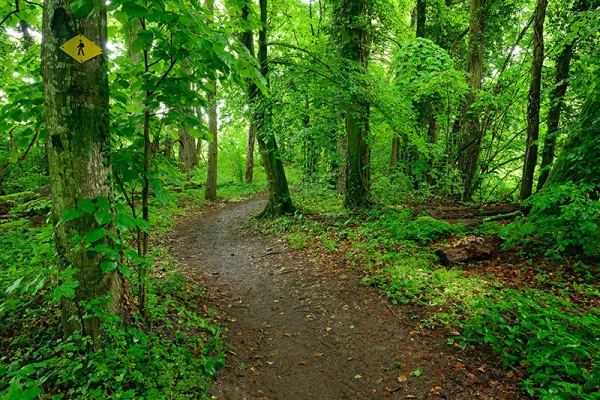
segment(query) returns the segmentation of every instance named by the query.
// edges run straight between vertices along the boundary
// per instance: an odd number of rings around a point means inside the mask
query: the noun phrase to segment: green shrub
[[[539,291],[529,290],[522,292],[511,289],[501,292],[497,292],[489,298],[481,298],[477,306],[480,312],[471,320],[463,325],[463,334],[460,338],[463,349],[471,343],[486,343],[503,358],[503,367],[521,365],[525,366],[530,375],[524,380],[523,384],[528,393],[543,399],[600,399],[600,315],[597,309],[582,313],[568,301]]]
[[[433,240],[452,233],[458,233],[461,229],[461,227],[450,224],[442,220],[437,220],[428,216],[422,216],[405,224],[398,224],[393,232],[399,239],[414,240],[422,243]]]
[[[508,225],[500,234],[506,237],[508,246],[514,246],[528,244],[538,244],[553,251],[561,252],[570,249],[592,256],[600,256],[600,202],[597,197],[597,186],[588,184],[577,184],[571,182],[561,185],[555,184],[545,188],[525,202],[533,206],[531,214],[528,218],[517,218],[514,223]]]

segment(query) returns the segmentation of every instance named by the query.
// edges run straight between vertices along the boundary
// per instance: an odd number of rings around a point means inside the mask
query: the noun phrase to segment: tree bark
[[[532,78],[529,91],[529,96],[527,112],[527,139],[522,177],[520,197],[522,201],[530,197],[532,193],[534,174],[538,156],[538,147],[537,142],[539,135],[539,121],[542,69],[544,54],[544,49],[543,28],[548,0],[538,0],[535,13],[533,25],[533,45]]]
[[[357,92],[368,89],[361,86],[360,90],[353,90],[349,103],[346,107],[346,161],[345,206],[350,207],[360,207],[370,204],[370,150],[367,142],[370,129],[369,120],[370,106],[367,100]],[[336,12],[339,21],[341,52],[344,73],[347,74],[349,81],[360,86],[365,85],[358,79],[354,79],[353,75],[364,75],[368,66],[370,40],[368,30],[370,24],[369,7],[369,0],[340,0]]]
[[[255,88],[253,98],[259,101],[256,117],[257,131],[258,132],[257,139],[262,158],[263,163],[269,186],[269,202],[258,217],[267,217],[286,214],[293,214],[296,210],[291,200],[288,184],[280,154],[272,128],[271,120],[272,116],[270,100]],[[269,70],[267,52],[267,0],[259,0],[260,9],[261,27],[259,34],[259,60],[261,67],[261,73],[267,81],[268,88]]]
[[[468,74],[468,84],[470,88],[470,93],[467,99],[462,118],[462,124],[463,137],[458,160],[458,167],[463,179],[463,190],[462,201],[471,201],[474,193],[475,187],[474,183],[481,150],[481,144],[483,133],[480,128],[480,123],[479,118],[472,108],[478,97],[478,92],[481,88],[482,78],[484,38],[483,0],[471,0],[470,7],[469,42],[469,50],[467,70]]]
[[[76,20],[68,3],[63,0],[46,0],[44,4],[43,21],[42,63],[41,70],[44,82],[46,129],[46,146],[52,196],[52,211],[56,246],[61,270],[71,267],[77,269],[73,279],[79,282],[74,299],[63,297],[61,303],[63,330],[66,338],[76,331],[91,338],[95,349],[101,347],[102,338],[100,317],[83,317],[91,314],[92,301],[104,297],[103,310],[125,318],[126,314],[121,307],[124,291],[122,278],[116,271],[103,273],[100,265],[104,254],[86,250],[81,244],[75,244],[70,240],[77,235],[84,237],[89,230],[97,226],[93,216],[86,213],[77,219],[58,224],[65,210],[75,209],[81,200],[103,196],[112,199],[113,189],[110,183],[109,148],[109,98],[106,55],[101,55],[82,63],[76,61],[60,49],[61,45],[80,33],[106,51],[107,33],[107,20],[104,2],[98,3],[97,8],[90,16]],[[95,244],[110,243],[107,235]]]
[[[252,119],[249,126],[246,154],[245,175],[245,181],[248,185],[253,182],[254,158],[254,148],[256,133],[256,125]]]
[[[212,136],[212,140],[209,144],[208,157],[207,173],[205,193],[205,199],[211,201],[217,201],[217,196],[216,192],[217,180],[218,154],[218,126],[217,103],[216,99],[217,91],[217,83],[216,80],[211,82],[213,88],[211,92],[208,96],[209,120],[209,132]],[[214,11],[214,3],[210,0],[206,2],[211,15]],[[213,23],[212,17],[207,19],[207,26]]]
[[[397,168],[397,164],[399,160],[399,154],[400,140],[397,134],[394,132],[393,134],[391,147],[390,164],[390,173],[392,173],[396,172]]]
[[[248,184],[252,183],[253,179],[254,159],[254,153],[255,141],[257,130],[256,124],[253,113],[251,113],[250,118],[246,153],[245,176],[245,182]],[[252,57],[255,57],[254,35],[252,30],[248,29],[241,36],[241,41],[248,50]],[[247,22],[250,10],[250,4],[247,0],[242,7],[242,19]],[[248,81],[248,87],[249,97],[252,98],[254,93],[257,89],[253,82]]]
[[[598,110],[600,110],[600,88],[597,84],[590,92],[590,96],[584,105],[577,121],[571,129],[571,133],[567,139],[562,151],[552,168],[544,187],[548,186],[554,183],[578,182],[596,185],[600,185],[600,165],[598,161],[600,158],[600,127],[598,121]],[[597,192],[590,195],[598,198]]]
[[[566,44],[556,60],[556,70],[555,87],[551,94],[551,102],[547,122],[547,131],[544,140],[544,145],[542,155],[541,173],[538,180],[537,191],[542,188],[548,177],[554,157],[556,142],[556,137],[559,127],[562,108],[564,104],[564,99],[568,86],[568,80],[570,69],[570,63],[573,53],[573,44]]]
[[[212,136],[212,140],[209,144],[208,155],[208,163],[205,196],[205,200],[214,201],[218,198],[216,194],[217,178],[218,150],[218,121],[216,96],[217,92],[216,86],[216,82],[212,82],[214,86],[213,90],[209,95],[208,99],[209,115],[209,131]]]
[[[178,163],[179,170],[187,175],[189,180],[189,173],[198,163],[196,144],[195,138],[189,134],[186,130],[179,128],[179,140]]]

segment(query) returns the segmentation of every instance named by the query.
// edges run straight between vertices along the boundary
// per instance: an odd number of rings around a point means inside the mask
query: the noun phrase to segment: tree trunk
[[[397,134],[395,132],[393,133],[392,142],[390,160],[390,173],[392,173],[396,172],[397,168],[397,164],[399,160],[399,154],[400,140]]]
[[[195,138],[189,134],[186,130],[179,128],[179,140],[178,163],[179,170],[187,175],[189,180],[189,174],[192,169],[198,164],[196,144]]]
[[[462,201],[471,201],[475,188],[474,184],[481,150],[481,144],[483,133],[480,128],[480,123],[478,115],[473,111],[472,106],[476,102],[482,81],[482,76],[484,41],[483,0],[471,0],[470,7],[469,50],[467,70],[468,74],[468,84],[470,88],[470,93],[467,99],[465,109],[463,113],[462,122],[463,139],[459,154],[458,163],[458,167],[463,179],[463,190]]]
[[[561,153],[553,166],[544,187],[548,186],[554,183],[579,182],[587,184],[600,185],[600,165],[598,161],[600,158],[600,129],[598,115],[600,108],[600,85],[590,90],[590,96],[584,106],[577,121],[572,128]],[[598,193],[593,193],[592,196],[598,197]]]
[[[248,184],[252,183],[253,179],[254,159],[254,151],[257,129],[254,115],[251,114],[249,120],[250,120],[248,134],[246,154],[245,177],[245,182]],[[254,40],[254,36],[252,30],[248,29],[242,34],[240,39],[253,57],[255,57]],[[249,0],[246,0],[242,8],[242,19],[247,22],[250,10]],[[257,90],[256,85],[249,80],[248,81],[248,87],[249,97],[251,98],[255,95],[253,93]]]
[[[91,337],[95,350],[101,347],[102,335],[100,318],[82,316],[94,315],[92,301],[104,297],[103,310],[125,318],[126,314],[120,305],[124,295],[123,278],[115,271],[103,274],[101,267],[102,253],[88,251],[80,244],[75,244],[70,240],[77,235],[84,237],[93,228],[97,227],[94,217],[87,213],[76,219],[58,224],[65,210],[75,209],[81,200],[103,196],[111,199],[113,191],[109,176],[111,170],[108,163],[109,133],[109,97],[107,72],[107,56],[101,55],[82,63],[76,61],[60,49],[60,46],[80,33],[106,51],[107,31],[106,9],[103,2],[98,3],[97,8],[90,16],[76,20],[68,4],[59,0],[46,0],[44,4],[43,23],[42,63],[41,70],[44,82],[46,129],[46,146],[52,196],[52,211],[57,251],[61,270],[71,267],[77,270],[73,277],[79,283],[74,298],[61,297],[61,307],[64,336],[68,337],[76,331],[81,331],[82,335]],[[94,244],[110,243],[107,235]]]
[[[218,121],[216,97],[217,91],[216,81],[212,82],[214,89],[208,96],[209,118],[209,131],[212,136],[212,140],[209,144],[208,155],[208,163],[205,196],[205,200],[214,201],[218,198],[216,194],[217,178],[218,150]]]
[[[533,45],[532,78],[529,91],[529,98],[527,112],[527,137],[525,155],[522,177],[522,182],[520,197],[522,201],[531,196],[532,192],[535,167],[537,162],[538,148],[537,142],[539,135],[539,121],[542,67],[544,55],[544,49],[543,28],[547,5],[547,0],[538,0],[535,13],[533,25]]]
[[[256,125],[252,117],[249,127],[247,146],[246,154],[245,177],[245,182],[248,184],[252,183],[253,179],[254,159],[254,146],[256,134]]]
[[[368,63],[370,41],[368,33],[370,22],[368,9],[370,0],[340,0],[337,10],[337,17],[339,21],[341,52],[343,69],[351,83],[364,86],[358,90],[354,90],[349,103],[346,107],[346,163],[345,206],[350,207],[360,207],[370,204],[370,172],[369,168],[370,158],[370,152],[367,142],[370,129],[369,122],[370,106],[364,95],[360,95],[360,91],[368,89],[352,75],[365,75]]]
[[[556,137],[559,127],[562,108],[564,104],[564,99],[568,86],[568,80],[570,68],[570,63],[573,53],[573,44],[566,44],[556,61],[556,70],[555,87],[551,94],[551,102],[547,122],[547,131],[544,140],[544,145],[542,153],[542,163],[541,167],[542,171],[538,180],[537,191],[542,188],[548,177],[554,157],[556,142]]]
[[[338,159],[342,161],[338,164],[337,174],[337,178],[336,189],[337,193],[342,194],[345,192],[346,179],[347,173],[347,163],[343,161],[346,159],[346,137],[343,135],[338,135],[337,143],[337,147]]]
[[[272,116],[270,100],[255,88],[253,91],[254,100],[259,100],[259,105],[256,117],[257,131],[258,133],[257,138],[269,187],[269,201],[266,207],[259,216],[264,217],[287,214],[293,214],[296,210],[292,203],[285,172],[272,128],[271,120]],[[259,60],[261,67],[261,73],[266,80],[268,85],[269,73],[267,53],[267,0],[259,0],[260,9],[261,27],[259,34]]]

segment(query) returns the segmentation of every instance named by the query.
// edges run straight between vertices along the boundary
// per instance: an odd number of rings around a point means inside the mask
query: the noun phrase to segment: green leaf
[[[148,10],[144,7],[132,1],[130,1],[123,3],[122,10],[122,11],[131,17],[140,17],[145,16],[148,12]]]
[[[13,284],[7,288],[5,292],[6,294],[10,294],[17,289],[24,278],[25,277],[21,277],[13,282]]]
[[[74,0],[71,4],[71,9],[74,15],[77,19],[79,19],[85,16],[91,11],[94,4],[94,0]]]
[[[83,211],[88,213],[91,214],[95,211],[96,207],[92,200],[88,198],[81,200],[78,204],[78,208]]]
[[[108,273],[114,271],[118,266],[118,262],[114,261],[106,260],[101,263],[101,268],[103,273]]]
[[[108,211],[111,209],[111,205],[110,202],[107,197],[103,196],[100,196],[96,198],[96,207],[103,210]]]
[[[61,223],[70,221],[79,218],[83,213],[81,210],[77,209],[72,209],[64,211],[64,212],[60,219],[59,224]]]
[[[411,372],[411,374],[415,376],[415,377],[419,377],[422,373],[422,370],[419,366],[417,369]]]
[[[60,300],[63,296],[71,299],[75,298],[76,293],[75,289],[81,284],[79,282],[73,279],[68,279],[70,280],[65,281],[62,285],[56,288],[53,294],[54,300]]]
[[[109,223],[113,219],[114,215],[103,210],[99,210],[94,213],[95,220],[96,220],[99,225],[105,225]]]
[[[115,218],[114,221],[116,228],[120,231],[124,231],[134,229],[137,225],[136,221],[134,218],[122,213],[118,213]]]
[[[132,42],[130,49],[132,54],[136,54],[143,50],[146,44],[142,41],[138,39],[136,39],[136,40]]]
[[[95,228],[91,230],[86,234],[85,239],[86,243],[89,244],[101,239],[106,236],[106,230],[102,228]]]

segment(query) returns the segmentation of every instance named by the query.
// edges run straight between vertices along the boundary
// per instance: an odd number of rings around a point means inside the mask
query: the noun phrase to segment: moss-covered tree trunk
[[[209,144],[208,155],[207,174],[205,195],[205,199],[211,201],[215,201],[217,198],[216,190],[217,182],[218,148],[217,102],[216,99],[217,90],[216,82],[210,82],[215,86],[209,96],[208,100],[209,114],[209,121],[208,125],[210,134],[212,135],[212,139]]]
[[[217,103],[217,81],[213,80],[211,83],[213,87],[208,96],[208,107],[209,117],[208,126],[212,139],[209,144],[208,155],[207,176],[206,180],[205,199],[210,201],[214,201],[218,198],[216,193],[217,179],[218,153],[218,126]],[[207,6],[212,16],[214,10],[214,3],[211,1],[207,1]],[[207,26],[213,23],[212,17],[207,18]]]
[[[542,71],[542,66],[544,55],[544,50],[543,27],[548,3],[547,0],[538,0],[535,12],[533,27],[533,56],[531,74],[532,75],[529,92],[527,112],[527,136],[523,170],[522,175],[520,198],[525,201],[532,193],[534,174],[538,156],[538,146],[537,142],[539,135],[540,103]]]
[[[257,129],[253,113],[251,111],[250,116],[246,153],[245,176],[245,182],[249,185],[253,180],[254,160],[255,140],[257,132]],[[255,57],[254,35],[252,29],[246,29],[241,36],[240,40],[248,50],[252,57]],[[242,18],[247,24],[250,11],[250,0],[246,0],[242,8]],[[248,82],[249,87],[248,91],[249,97],[253,97],[257,89],[255,85],[251,82]]]
[[[366,87],[360,76],[366,74],[368,63],[370,43],[369,33],[370,25],[369,0],[339,0],[335,10],[338,23],[343,72],[347,74],[350,84],[355,86],[352,90],[346,108],[345,120],[346,124],[346,159],[345,206],[350,207],[361,207],[370,203],[370,150],[368,145],[370,106],[365,97]]]
[[[293,214],[296,210],[292,203],[287,180],[279,151],[272,128],[271,117],[272,119],[270,100],[260,92],[255,89],[253,93],[254,100],[257,105],[257,110],[255,119],[258,131],[257,140],[261,154],[263,163],[269,186],[269,201],[265,209],[261,212],[260,217],[264,217],[287,214]],[[259,0],[261,24],[261,29],[259,32],[259,59],[262,74],[268,82],[269,76],[269,70],[267,54],[267,0]]]
[[[553,166],[545,183],[545,187],[555,183],[564,183],[569,182],[600,185],[600,145],[600,86],[596,85],[590,92],[590,96],[582,109],[577,121],[571,129],[561,153]],[[598,193],[596,192],[590,195],[598,198]]]
[[[472,106],[476,102],[482,81],[482,77],[484,42],[484,35],[483,0],[471,0],[470,5],[469,40],[469,49],[467,71],[470,91],[463,114],[461,126],[463,134],[458,159],[458,168],[462,175],[463,185],[462,201],[471,201],[475,188],[475,180],[480,156],[483,133],[481,129],[479,117]]]
[[[198,164],[197,147],[195,138],[191,135],[184,129],[180,127],[179,132],[178,168],[181,172],[186,174],[189,178],[190,171]]]
[[[105,51],[107,37],[106,10],[103,2],[98,3],[98,7],[88,18],[74,19],[68,0],[46,0],[44,4],[43,21],[42,63],[41,70],[44,82],[45,110],[47,132],[46,143],[51,190],[53,199],[52,212],[55,229],[55,239],[61,270],[71,267],[77,270],[74,279],[79,282],[74,299],[61,298],[62,321],[65,337],[77,331],[92,338],[96,348],[100,347],[101,338],[100,319],[92,315],[88,308],[93,300],[101,299],[105,311],[124,316],[121,306],[124,290],[122,279],[117,272],[103,273],[101,268],[102,254],[85,250],[83,244],[74,244],[71,239],[77,235],[84,237],[97,224],[89,213],[65,223],[58,223],[66,210],[75,209],[81,200],[103,196],[110,198],[112,194],[108,153],[109,139],[109,99],[106,55],[99,55],[81,64],[61,50],[60,46],[80,33]]]

